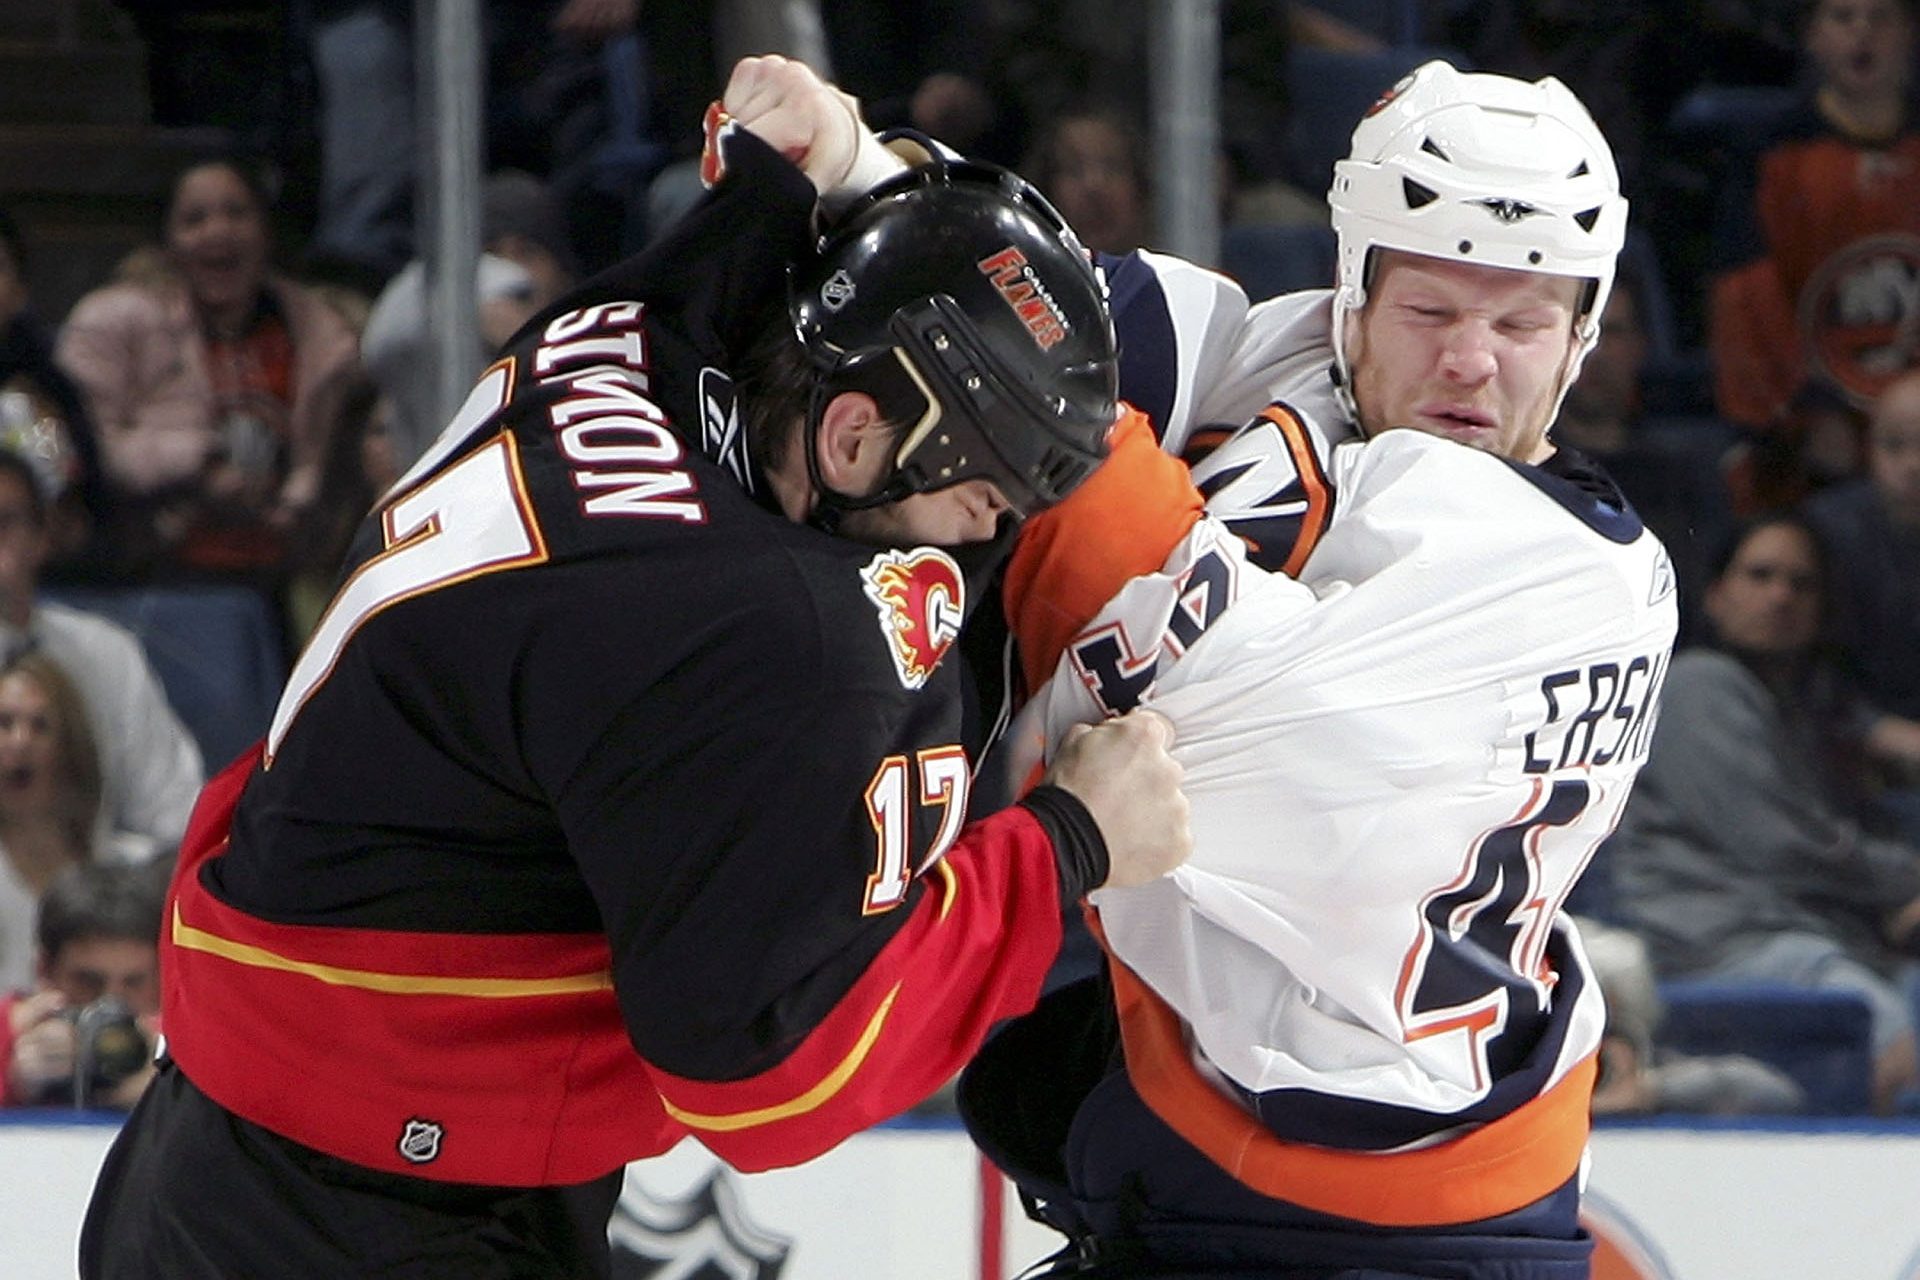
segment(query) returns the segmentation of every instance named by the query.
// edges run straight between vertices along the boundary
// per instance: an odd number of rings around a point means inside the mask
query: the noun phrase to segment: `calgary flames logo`
[[[989,278],[1002,298],[1021,320],[1037,345],[1043,350],[1049,349],[1067,336],[1071,329],[1064,313],[1026,257],[1016,248],[1010,245],[977,262],[978,269]]]
[[[866,596],[874,603],[899,677],[904,687],[914,691],[924,685],[959,634],[964,611],[964,580],[955,562],[943,552],[928,547],[907,551],[887,550],[876,555],[861,571]]]

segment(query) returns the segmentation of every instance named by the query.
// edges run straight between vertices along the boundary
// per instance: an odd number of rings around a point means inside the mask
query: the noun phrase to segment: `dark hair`
[[[56,814],[71,845],[82,857],[92,854],[95,824],[101,809],[103,793],[102,764],[84,699],[74,681],[50,655],[30,643],[8,655],[0,665],[0,680],[22,674],[41,688],[50,703],[57,736],[55,760],[57,794]]]
[[[783,464],[796,433],[796,425],[806,419],[819,373],[799,339],[784,306],[770,308],[765,325],[734,367],[736,399],[752,462],[763,475],[770,475]]]
[[[158,944],[164,912],[164,880],[168,859],[141,865],[85,863],[70,867],[59,876],[42,897],[37,912],[36,941],[44,963],[52,964],[68,944],[90,939],[110,939]]]
[[[1797,512],[1780,511],[1760,514],[1739,523],[1716,545],[1709,563],[1710,581],[1718,581],[1726,574],[1741,549],[1759,532],[1774,527],[1786,527],[1798,530],[1803,534],[1812,548],[1820,587],[1824,595],[1830,576],[1830,557],[1823,537],[1812,523]]]
[[[507,237],[519,237],[546,251],[569,276],[578,273],[578,260],[569,236],[563,206],[549,185],[523,170],[503,169],[487,175],[481,187],[481,237],[483,246],[490,246]]]
[[[1053,115],[1039,131],[1021,164],[1020,173],[1037,187],[1051,195],[1051,188],[1058,175],[1065,132],[1068,125],[1091,120],[1109,126],[1122,141],[1131,178],[1144,198],[1150,194],[1152,172],[1141,129],[1120,105],[1096,100],[1083,100],[1072,103]]]
[[[223,168],[238,178],[254,200],[264,220],[268,219],[276,202],[276,183],[263,163],[245,154],[233,152],[211,152],[189,160],[174,171],[169,180],[159,212],[160,240],[165,243],[167,227],[180,196],[181,187],[188,176],[203,169]]]

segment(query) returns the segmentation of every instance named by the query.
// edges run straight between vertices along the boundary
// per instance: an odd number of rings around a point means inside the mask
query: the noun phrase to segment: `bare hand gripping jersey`
[[[1157,1114],[1245,1183],[1295,1204],[1379,1223],[1461,1222],[1516,1208],[1566,1180],[1585,1146],[1587,1085],[1604,1015],[1575,934],[1558,908],[1599,842],[1612,829],[1645,753],[1676,617],[1667,557],[1605,479],[1564,452],[1545,468],[1526,467],[1407,430],[1333,449],[1327,472],[1334,512],[1300,556],[1299,581],[1259,569],[1242,540],[1197,507],[1181,475],[1136,425],[1081,494],[1029,525],[1009,574],[1009,610],[1039,693],[1027,713],[1028,743],[1057,744],[1068,726],[1147,704],[1172,717],[1192,808],[1195,852],[1187,866],[1147,886],[1093,895],[1112,956],[1129,1075]],[[1138,509],[1184,511],[1177,519],[1137,520]]]
[[[746,1169],[796,1162],[923,1098],[959,1068],[991,1024],[1030,1006],[1058,941],[1059,875],[1044,820],[1023,806],[966,826],[973,742],[957,661],[944,661],[980,588],[956,554],[861,546],[788,521],[757,500],[729,372],[748,341],[785,310],[785,264],[807,244],[814,193],[806,179],[753,138],[732,134],[724,157],[735,171],[664,244],[595,280],[530,324],[480,382],[455,423],[363,527],[344,585],[292,674],[259,763],[217,779],[200,806],[171,901],[164,1014],[172,1053],[191,1081],[231,1111],[316,1149],[389,1173],[502,1186],[581,1182],[692,1135]]]

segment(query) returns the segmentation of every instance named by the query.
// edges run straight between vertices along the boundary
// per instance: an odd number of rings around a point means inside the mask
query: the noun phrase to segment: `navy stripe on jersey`
[[[1295,1088],[1278,1089],[1256,1094],[1236,1088],[1272,1132],[1283,1139],[1351,1150],[1389,1150],[1463,1124],[1488,1122],[1507,1114],[1545,1092],[1564,1045],[1572,1014],[1587,982],[1580,964],[1571,953],[1565,932],[1556,930],[1549,941],[1547,960],[1558,977],[1548,1011],[1531,1015],[1532,998],[1512,1003],[1507,1026],[1499,1038],[1502,1048],[1518,1060],[1480,1101],[1461,1111],[1443,1114]]]
[[[1135,254],[1120,258],[1098,253],[1096,262],[1106,273],[1121,359],[1119,377],[1119,397],[1143,411],[1152,423],[1156,437],[1164,437],[1178,390],[1178,343],[1172,315],[1157,274]]]
[[[1504,459],[1519,474],[1600,535],[1620,545],[1632,544],[1641,534],[1645,526],[1610,476],[1592,458],[1561,445],[1544,463],[1531,466]]]

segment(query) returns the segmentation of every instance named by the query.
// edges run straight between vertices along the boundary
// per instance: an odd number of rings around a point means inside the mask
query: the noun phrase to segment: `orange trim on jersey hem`
[[[1388,1227],[1442,1226],[1470,1222],[1515,1211],[1551,1193],[1574,1175],[1587,1145],[1591,1094],[1598,1067],[1593,1056],[1583,1059],[1554,1087],[1511,1113],[1452,1140],[1415,1150],[1380,1153],[1338,1150],[1280,1139],[1221,1093],[1194,1068],[1179,1015],[1115,958],[1110,964],[1128,1074],[1143,1100],[1171,1128],[1237,1180],[1256,1192],[1319,1212]]]
[[[1290,453],[1305,496],[1307,507],[1301,518],[1300,530],[1293,547],[1281,570],[1285,575],[1296,578],[1323,534],[1331,515],[1331,490],[1304,423],[1292,409],[1280,402],[1263,409],[1261,416],[1278,427]]]
[[[304,961],[185,924],[177,902],[172,906],[171,941],[176,947],[206,953],[241,965],[302,975],[327,984],[402,995],[452,995],[485,998],[515,998],[578,994],[612,989],[611,973],[605,970],[549,978],[525,979],[488,977],[458,977],[394,973],[334,966]]]
[[[659,1099],[669,1116],[690,1129],[706,1132],[732,1132],[778,1122],[816,1110],[837,1095],[856,1074],[877,1041],[902,985],[896,983],[883,1000],[850,1050],[832,1070],[809,1090],[786,1102],[730,1114],[703,1114],[681,1109],[662,1093]]]

